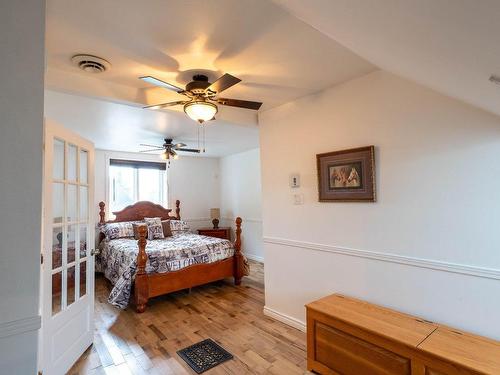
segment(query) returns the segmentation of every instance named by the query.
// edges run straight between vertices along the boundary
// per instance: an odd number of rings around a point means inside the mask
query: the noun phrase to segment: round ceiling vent
[[[72,62],[81,69],[89,73],[101,73],[107,70],[111,67],[111,64],[107,61],[99,57],[91,55],[79,54],[72,57]]]

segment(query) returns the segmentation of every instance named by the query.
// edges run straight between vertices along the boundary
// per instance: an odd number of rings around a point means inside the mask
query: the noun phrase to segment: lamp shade
[[[220,217],[220,209],[218,208],[211,208],[210,211],[210,218],[213,219],[219,219]]]
[[[211,103],[201,100],[197,101],[190,102],[184,105],[184,112],[192,119],[198,122],[202,123],[210,120],[214,117],[218,110],[217,106],[215,104]]]

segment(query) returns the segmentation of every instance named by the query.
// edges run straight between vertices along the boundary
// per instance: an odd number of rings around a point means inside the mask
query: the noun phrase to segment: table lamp
[[[213,229],[218,229],[220,214],[220,209],[218,208],[211,208],[210,211],[210,217],[212,220],[213,225]]]

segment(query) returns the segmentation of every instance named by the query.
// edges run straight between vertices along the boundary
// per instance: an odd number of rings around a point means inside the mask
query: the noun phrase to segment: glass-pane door
[[[94,275],[94,255],[92,249],[95,235],[94,228],[94,218],[92,214],[94,151],[93,144],[57,124],[46,122],[45,127],[44,170],[44,217],[43,221],[44,245],[43,249],[44,261],[42,267],[42,332],[40,342],[40,369],[44,373],[64,374],[93,341]]]
[[[87,287],[87,270],[89,236],[92,229],[89,217],[89,191],[88,164],[89,150],[61,139],[55,138],[53,142],[52,204],[52,268],[51,272],[52,286],[52,316],[68,308],[76,301],[86,295]]]

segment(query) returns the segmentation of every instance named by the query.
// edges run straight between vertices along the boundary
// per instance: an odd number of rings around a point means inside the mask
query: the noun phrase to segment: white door
[[[41,304],[42,316],[42,327],[39,352],[40,368],[44,375],[55,375],[64,374],[93,342],[94,318],[94,258],[93,254],[95,230],[92,207],[94,186],[94,149],[93,144],[64,128],[46,120],[45,125],[44,168],[43,251]]]

